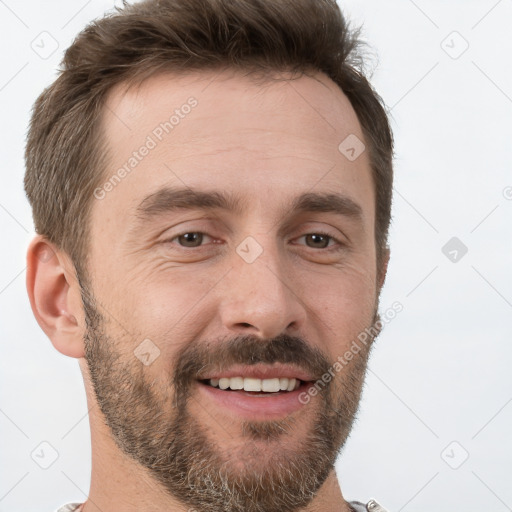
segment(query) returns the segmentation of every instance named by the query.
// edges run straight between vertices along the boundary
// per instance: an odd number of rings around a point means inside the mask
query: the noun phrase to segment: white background
[[[398,300],[405,309],[384,328],[372,357],[359,418],[337,466],[344,497],[364,501],[375,498],[392,511],[512,511],[512,397],[510,320],[512,311],[512,98],[511,39],[512,0],[429,0],[352,0],[340,3],[345,15],[357,25],[364,23],[364,38],[373,50],[369,68],[375,68],[372,81],[390,109],[396,142],[395,183],[391,237],[392,258],[381,302],[382,311]],[[90,474],[90,443],[85,394],[77,360],[63,356],[55,350],[34,320],[25,290],[25,251],[33,231],[30,208],[23,192],[23,151],[30,109],[39,92],[53,80],[64,50],[86,23],[115,5],[107,0],[71,1],[0,0],[0,38],[2,57],[0,72],[0,133],[1,155],[0,220],[2,247],[0,254],[0,429],[1,435],[0,512],[52,511],[67,501],[83,501],[88,493]],[[30,457],[42,441],[51,444],[60,456],[46,471]],[[469,249],[454,263],[441,250],[455,236]],[[41,43],[40,37],[46,37],[45,49],[58,44],[56,52],[44,60],[30,47]],[[45,457],[51,457],[51,450],[44,444]]]

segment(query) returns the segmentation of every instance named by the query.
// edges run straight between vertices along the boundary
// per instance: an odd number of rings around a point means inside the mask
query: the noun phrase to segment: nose
[[[232,256],[232,268],[228,274],[228,279],[223,282],[221,309],[221,318],[223,326],[230,331],[243,334],[252,334],[268,339],[284,333],[290,334],[300,329],[305,321],[306,313],[300,293],[298,280],[294,278],[280,251],[271,243],[260,244],[263,251],[254,261],[245,257],[241,250]],[[255,251],[254,240],[249,246],[251,251]]]

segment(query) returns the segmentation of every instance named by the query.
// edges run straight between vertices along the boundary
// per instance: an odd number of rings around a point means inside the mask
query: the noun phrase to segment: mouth
[[[263,420],[281,419],[302,409],[309,400],[301,400],[301,396],[307,391],[314,381],[310,380],[306,381],[295,377],[277,377],[265,378],[249,377],[235,374],[234,376],[216,377],[197,380],[201,394],[205,397],[209,404],[214,403],[218,410],[220,408],[230,415],[240,418],[255,420]]]
[[[306,384],[306,382],[296,378],[279,377],[264,379],[249,377],[235,376],[237,377],[225,377],[199,380],[202,384],[225,391],[235,391],[242,392],[251,396],[264,396],[282,394],[286,394],[299,389],[302,385]]]

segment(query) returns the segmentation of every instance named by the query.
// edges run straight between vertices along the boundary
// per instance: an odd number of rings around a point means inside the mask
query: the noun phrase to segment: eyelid
[[[178,238],[186,234],[194,233],[195,234],[201,234],[205,237],[208,237],[214,240],[216,239],[211,235],[209,235],[206,231],[202,231],[197,229],[194,230],[189,230],[183,231],[169,238],[164,239],[161,243],[169,243],[174,241]],[[178,245],[179,248],[184,249],[198,249],[202,247],[204,246],[202,245],[198,247],[186,247],[180,246]]]
[[[304,246],[308,248],[319,251],[324,251],[324,252],[332,250],[340,250],[346,247],[346,243],[330,233],[322,230],[314,230],[306,232],[293,240],[299,239],[312,234],[318,235],[325,236],[331,239],[331,241],[335,242],[334,245],[329,245],[325,248],[315,249],[315,248]]]
[[[336,236],[325,230],[319,229],[315,230],[313,229],[293,239],[294,240],[300,239],[306,236],[314,234],[328,237],[330,241],[334,241],[335,245],[329,245],[325,248],[316,249],[311,247],[303,246],[316,251],[326,251],[340,249],[345,247],[346,243],[341,240]],[[173,237],[163,240],[162,243],[169,243],[174,242],[177,238],[190,233],[201,234],[214,240],[214,237],[206,232],[199,229],[189,229],[176,234]],[[176,244],[179,249],[187,251],[194,250],[199,250],[208,244],[203,244],[197,247],[185,247]]]

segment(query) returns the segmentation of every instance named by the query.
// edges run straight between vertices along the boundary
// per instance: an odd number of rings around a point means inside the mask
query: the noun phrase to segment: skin
[[[178,417],[172,405],[177,395],[174,377],[184,376],[182,363],[195,347],[221,365],[220,355],[227,339],[255,350],[261,343],[287,335],[304,349],[303,368],[321,370],[345,353],[356,336],[375,321],[380,290],[384,282],[389,252],[381,269],[376,269],[375,226],[375,198],[367,151],[351,162],[337,148],[350,133],[365,141],[357,117],[345,94],[322,73],[290,81],[257,84],[235,71],[203,71],[180,76],[161,74],[150,78],[137,87],[116,86],[108,96],[103,123],[109,150],[109,165],[103,184],[140,148],[154,129],[192,96],[199,102],[103,199],[93,199],[88,290],[82,292],[69,257],[42,237],[37,235],[28,248],[27,288],[35,317],[58,351],[79,360],[87,393],[92,445],[92,476],[85,512],[150,510],[183,512],[193,510],[178,493],[170,493],[171,484],[133,459],[143,453],[134,444],[132,456],[123,451],[119,436],[125,424],[142,437],[152,432],[163,447],[177,432],[168,426]],[[334,378],[331,385],[299,410],[259,431],[257,422],[252,422],[254,437],[247,435],[247,422],[232,412],[216,406],[198,391],[196,381],[184,380],[188,398],[181,401],[182,422],[186,411],[185,441],[202,438],[231,479],[262,474],[272,459],[305,456],[313,426],[330,422],[336,429],[333,445],[324,447],[326,459],[334,460],[352,427],[369,353],[363,350]],[[227,191],[239,194],[245,210],[241,215],[223,211],[172,211],[138,225],[135,210],[144,198],[163,186],[185,186],[192,189]],[[328,212],[306,212],[292,216],[287,206],[295,196],[311,191],[344,193],[362,208],[361,220]],[[312,512],[349,511],[333,467],[328,467],[314,497],[302,506],[276,509]],[[251,264],[241,258],[235,249],[250,235],[264,251]],[[147,338],[160,350],[158,358],[146,367],[132,353]],[[184,247],[178,234],[204,232],[203,245]],[[327,248],[305,235],[326,232],[332,237]],[[155,403],[146,400],[134,384],[153,390]],[[143,415],[157,405],[163,413],[161,420]],[[319,367],[309,363],[311,354],[319,354]],[[120,426],[116,436],[111,425],[117,420]],[[296,477],[307,478],[307,466]],[[335,420],[334,409],[345,411]],[[83,304],[91,299],[90,314]],[[99,376],[91,380],[91,366]],[[271,425],[284,427],[280,435]]]

